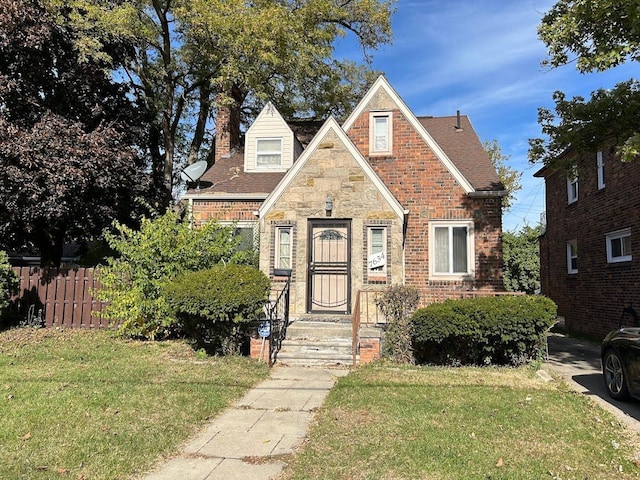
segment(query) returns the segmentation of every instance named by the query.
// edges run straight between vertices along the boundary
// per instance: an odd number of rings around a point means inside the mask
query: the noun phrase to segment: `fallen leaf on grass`
[[[502,458],[499,458],[499,459],[496,464],[496,467],[503,467],[504,463]]]
[[[24,441],[29,440],[32,436],[31,432],[29,432],[27,433],[20,438]]]

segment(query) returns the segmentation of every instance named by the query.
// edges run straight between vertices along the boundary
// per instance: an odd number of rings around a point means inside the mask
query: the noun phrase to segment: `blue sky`
[[[530,165],[527,159],[528,139],[542,135],[537,120],[537,107],[553,107],[552,95],[557,89],[565,92],[569,98],[577,95],[589,98],[591,92],[599,88],[610,88],[619,82],[637,76],[636,65],[627,65],[602,73],[582,75],[571,65],[551,70],[542,67],[540,63],[546,56],[546,47],[537,37],[536,29],[543,15],[556,2],[525,0],[506,2],[502,0],[461,0],[456,2],[437,0],[399,0],[393,20],[394,43],[374,52],[373,67],[384,72],[392,85],[416,115],[455,116],[457,109],[469,117],[481,141],[497,139],[504,155],[511,156],[506,165],[524,173],[521,181],[523,188],[518,194],[510,213],[504,214],[503,225],[505,230],[517,231],[526,224],[536,226],[544,209],[544,181],[532,177],[541,165]],[[338,46],[338,52],[357,58],[359,52],[345,43]]]

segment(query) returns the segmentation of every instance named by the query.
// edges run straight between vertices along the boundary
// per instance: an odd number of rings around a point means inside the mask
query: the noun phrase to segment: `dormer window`
[[[258,138],[256,141],[256,164],[257,168],[279,168],[282,166],[283,148],[282,138]]]
[[[370,154],[375,155],[392,154],[392,112],[371,112],[370,117]]]

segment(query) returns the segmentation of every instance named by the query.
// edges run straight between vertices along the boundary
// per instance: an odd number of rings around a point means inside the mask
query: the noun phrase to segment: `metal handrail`
[[[290,278],[287,278],[282,289],[278,291],[278,294],[275,300],[270,300],[268,307],[268,318],[270,326],[269,341],[269,366],[273,366],[276,361],[277,357],[282,345],[282,342],[285,338],[289,320]]]

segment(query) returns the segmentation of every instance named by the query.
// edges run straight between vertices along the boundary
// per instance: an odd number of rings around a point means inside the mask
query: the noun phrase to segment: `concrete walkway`
[[[272,368],[270,377],[252,389],[231,408],[216,418],[186,445],[182,453],[167,462],[158,470],[146,476],[144,480],[228,480],[241,479],[264,480],[275,477],[286,464],[277,457],[293,453],[301,444],[305,437],[315,409],[321,406],[337,378],[348,373],[347,369],[310,368],[281,366]]]
[[[557,374],[568,382],[573,389],[588,396],[612,413],[632,431],[640,433],[640,401],[632,400],[624,402],[614,400],[607,394],[602,375],[599,344],[561,334],[551,334],[548,338],[549,355],[546,365]]]

